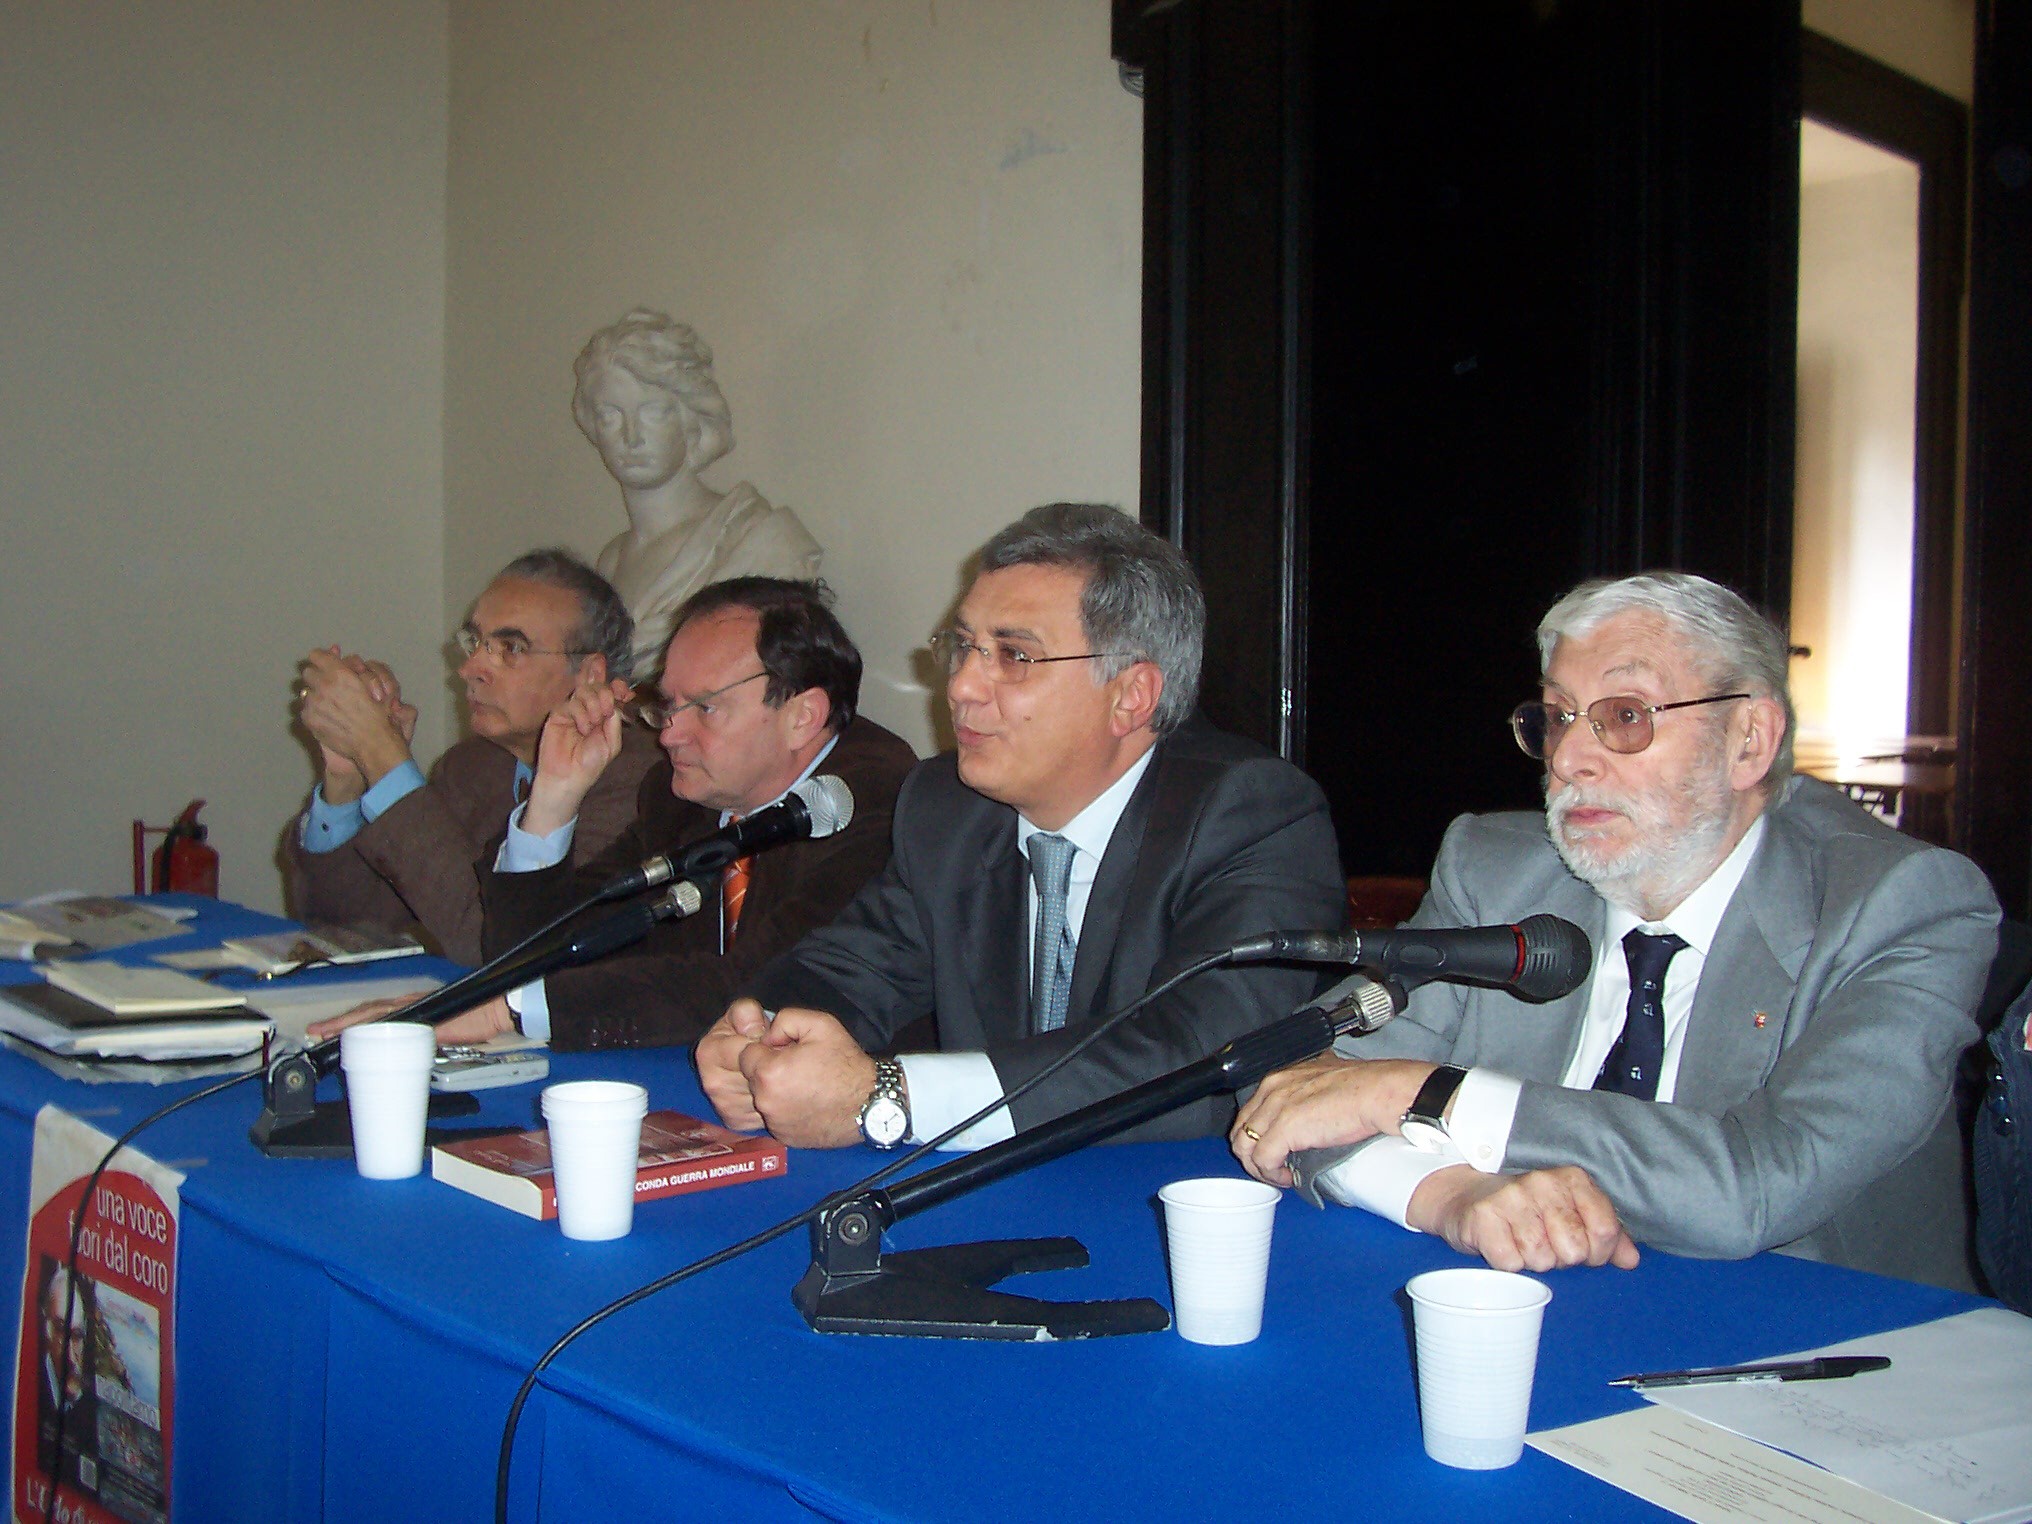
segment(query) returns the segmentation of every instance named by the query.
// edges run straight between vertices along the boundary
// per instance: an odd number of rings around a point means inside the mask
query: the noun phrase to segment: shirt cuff
[[[1327,1199],[1364,1209],[1406,1227],[1409,1204],[1417,1187],[1430,1175],[1465,1161],[1451,1148],[1432,1153],[1417,1149],[1395,1136],[1381,1136],[1368,1141],[1340,1163],[1317,1177],[1316,1186]]]
[[[538,836],[522,830],[521,823],[527,805],[525,800],[511,812],[506,836],[497,854],[495,871],[505,873],[529,872],[549,867],[564,860],[570,850],[575,832],[576,816],[548,834]]]
[[[1005,1091],[992,1061],[984,1052],[899,1055],[907,1087],[912,1130],[909,1141],[914,1144],[935,1136],[1000,1097]],[[946,1151],[972,1150],[1009,1139],[1016,1131],[1006,1107],[1002,1107],[941,1146]]]
[[[409,794],[425,786],[425,778],[419,766],[411,758],[393,768],[364,793],[359,803],[365,821],[371,823]]]
[[[552,1035],[545,985],[542,980],[536,980],[510,991],[504,997],[511,1011],[516,1015],[521,1033],[525,1037],[547,1043]]]
[[[304,815],[299,835],[300,845],[309,853],[320,854],[336,850],[354,837],[365,823],[360,800],[334,806],[326,801],[320,785],[314,789],[309,806]]]
[[[1482,1173],[1500,1173],[1504,1166],[1508,1140],[1521,1094],[1521,1080],[1483,1068],[1470,1069],[1454,1093],[1448,1114],[1447,1131],[1461,1160]]]

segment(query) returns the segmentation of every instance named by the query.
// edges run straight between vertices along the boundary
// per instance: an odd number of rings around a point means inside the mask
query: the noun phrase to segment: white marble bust
[[[699,472],[733,448],[730,411],[712,375],[713,352],[692,328],[652,309],[637,308],[591,337],[575,361],[574,417],[619,486],[631,527],[605,545],[596,568],[612,582],[636,621],[633,677],[640,682],[653,674],[670,637],[673,613],[690,595],[709,583],[745,574],[812,579],[818,572],[823,551],[788,507],[773,507],[746,481],[722,493],[702,482]]]

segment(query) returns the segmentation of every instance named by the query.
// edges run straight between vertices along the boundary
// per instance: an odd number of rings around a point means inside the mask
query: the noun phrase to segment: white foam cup
[[[432,1026],[389,1019],[346,1028],[340,1035],[340,1056],[346,1084],[356,1165],[361,1176],[372,1179],[399,1179],[416,1175],[422,1170],[431,1068],[436,1051],[436,1035]]]
[[[647,1093],[642,1085],[611,1081],[576,1081],[551,1085],[542,1092],[541,1109],[548,1129],[560,1228],[565,1237],[581,1240],[607,1240],[626,1236],[631,1229],[642,1122],[647,1110]]]
[[[1543,1311],[1552,1294],[1545,1284],[1523,1275],[1483,1268],[1457,1268],[1424,1273],[1409,1280],[1406,1289],[1413,1303],[1420,1408],[1425,1450],[1433,1460],[1462,1469],[1495,1469],[1512,1465],[1520,1456],[1527,1424]]]
[[[1255,1339],[1260,1332],[1274,1215],[1281,1192],[1267,1184],[1244,1178],[1210,1177],[1172,1182],[1158,1192],[1163,1205],[1172,1285],[1174,1323],[1180,1336],[1192,1342],[1214,1345],[1244,1344]]]

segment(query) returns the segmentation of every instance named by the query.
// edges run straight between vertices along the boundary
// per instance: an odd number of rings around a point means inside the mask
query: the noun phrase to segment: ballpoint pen
[[[1612,1379],[1608,1384],[1636,1389],[1714,1384],[1735,1384],[1837,1379],[1889,1368],[1891,1359],[1881,1356],[1829,1356],[1809,1360],[1641,1373]]]

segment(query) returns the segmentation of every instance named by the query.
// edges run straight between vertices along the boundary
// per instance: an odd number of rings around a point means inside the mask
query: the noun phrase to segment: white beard
[[[1548,775],[1547,830],[1552,843],[1567,867],[1609,902],[1647,919],[1657,919],[1682,902],[1716,867],[1731,823],[1733,792],[1729,782],[1725,737],[1717,737],[1718,744],[1706,749],[1679,789],[1632,795],[1568,784],[1555,795]],[[1568,831],[1565,823],[1572,810],[1585,807],[1610,809],[1626,816],[1635,829],[1636,842],[1619,853],[1605,850],[1585,833]]]

